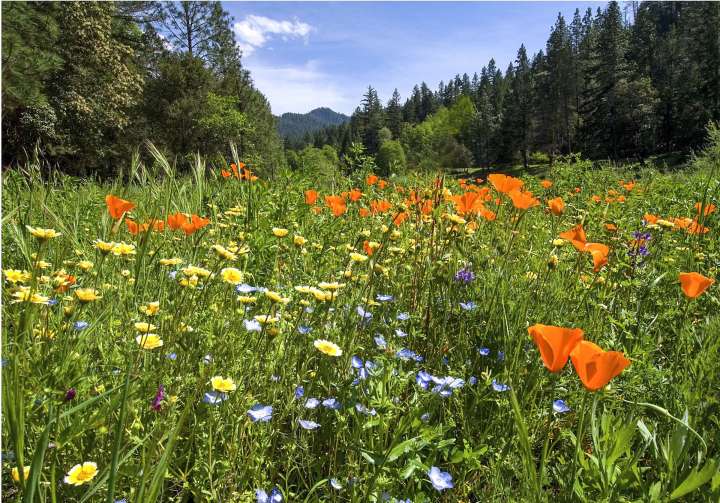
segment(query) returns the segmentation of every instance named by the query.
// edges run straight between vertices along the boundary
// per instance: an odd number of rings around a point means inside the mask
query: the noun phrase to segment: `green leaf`
[[[685,479],[670,495],[670,499],[677,499],[682,497],[697,489],[709,481],[712,477],[717,475],[718,469],[720,465],[720,461],[710,458],[700,470],[694,469]]]
[[[387,458],[387,462],[391,462],[395,460],[402,455],[410,451],[415,444],[416,438],[411,438],[400,443],[393,447],[390,451]]]

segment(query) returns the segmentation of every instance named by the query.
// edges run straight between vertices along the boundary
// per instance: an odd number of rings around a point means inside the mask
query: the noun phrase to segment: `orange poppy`
[[[655,224],[659,219],[659,217],[648,213],[644,214],[643,219],[648,224]]]
[[[363,249],[365,252],[367,256],[372,256],[374,253],[379,247],[380,246],[376,243],[371,244],[368,240],[365,240],[363,244]]]
[[[476,192],[465,192],[463,195],[451,196],[451,198],[458,214],[462,215],[479,211],[480,207],[482,206],[482,202],[480,198],[480,194]]]
[[[528,333],[532,337],[540,352],[544,364],[547,369],[552,372],[558,372],[563,368],[567,361],[570,353],[574,348],[583,338],[584,333],[582,329],[576,328],[567,328],[538,324],[536,324],[528,328]]]
[[[619,375],[631,363],[621,352],[613,351],[605,351],[594,343],[582,339],[575,347],[570,354],[573,365],[577,374],[585,388],[591,391],[596,391],[602,388],[608,384],[610,380]]]
[[[379,188],[381,189],[385,189],[387,185],[387,181],[383,180],[379,180],[378,185]]]
[[[630,181],[632,182],[624,183],[621,182],[622,187],[627,191],[629,192],[632,191],[635,186],[635,182],[634,181]]]
[[[609,249],[606,245],[599,243],[585,243],[583,251],[590,253],[592,257],[594,266],[594,272],[598,272],[601,268],[607,264],[608,260]]]
[[[515,190],[519,190],[523,186],[524,182],[520,179],[502,174],[489,174],[488,179],[495,189],[499,192],[508,194]]]
[[[129,219],[124,219],[129,232],[133,235],[136,235],[141,232],[146,232],[149,228],[149,224],[139,224],[133,220],[128,218]]]
[[[617,226],[613,223],[605,223],[604,226],[607,231],[613,233],[617,231]]]
[[[238,166],[234,163],[233,162],[230,166],[234,176],[239,179],[240,177]],[[241,162],[241,167],[245,167],[244,166]]]
[[[715,205],[710,203],[706,203],[703,211],[703,206],[701,202],[697,202],[694,206],[694,207],[700,215],[701,211],[705,216],[707,216],[711,214],[716,211],[716,207]]]
[[[680,273],[679,278],[683,292],[687,297],[692,299],[697,297],[707,290],[716,280],[704,276],[696,272],[691,272],[689,273]]]
[[[575,193],[581,193],[582,189],[579,187],[575,187],[574,190]]]
[[[349,193],[349,197],[351,201],[355,202],[359,200],[362,196],[363,194],[359,189],[353,188]]]
[[[370,210],[366,208],[359,208],[358,212],[361,217],[366,217],[370,216]]]
[[[325,196],[326,205],[331,209],[334,216],[338,217],[344,214],[347,210],[346,202],[342,196],[334,195]]]
[[[586,235],[584,230],[582,224],[578,224],[578,225],[567,231],[560,233],[559,237],[575,243],[576,241],[583,244],[586,242]]]
[[[384,213],[388,211],[392,208],[392,204],[386,200],[379,200],[377,201],[371,201],[370,205],[373,214]]]
[[[599,195],[594,195],[590,198],[596,203],[600,203],[602,200]]]
[[[125,213],[130,211],[136,207],[134,203],[117,197],[111,194],[107,194],[105,198],[106,203],[108,211],[112,219],[118,220],[121,219],[124,214]]]
[[[479,214],[485,219],[488,221],[494,221],[496,218],[496,213],[492,211],[487,209],[483,206],[480,210]]]
[[[543,188],[548,189],[553,186],[553,182],[549,180],[542,180],[540,183]]]
[[[63,282],[60,285],[56,287],[56,291],[61,293],[64,292],[68,291],[70,287],[76,283],[76,277],[72,275],[67,275],[63,278]]]
[[[183,231],[186,235],[190,235],[206,226],[210,223],[210,219],[199,217],[198,215],[192,214],[190,220],[183,223],[181,227]]]
[[[526,210],[532,207],[539,205],[540,203],[539,199],[533,197],[532,193],[528,191],[522,191],[518,189],[509,192],[508,195],[512,201],[515,208],[523,210]]]
[[[559,216],[564,212],[565,207],[563,199],[561,197],[557,197],[552,199],[548,200],[548,207],[554,215]]]
[[[407,212],[398,212],[393,219],[393,223],[397,226],[400,226],[408,217],[409,216]]]
[[[433,201],[429,199],[425,199],[427,200],[424,200],[420,208],[421,213],[424,215],[429,215],[433,210]]]
[[[225,178],[230,178],[232,175],[232,173],[224,169],[222,169],[221,172],[222,177]]]
[[[378,179],[379,178],[375,175],[369,175],[366,179],[366,183],[371,186],[377,183]]]
[[[313,213],[317,215],[318,214],[322,212],[322,208],[318,206],[314,206],[310,209],[314,212]]]
[[[697,220],[693,220],[690,224],[687,229],[687,232],[691,234],[705,234],[711,230],[707,227],[700,225]]]
[[[178,213],[168,215],[167,219],[167,223],[170,229],[175,230],[181,229],[183,224],[187,221],[187,217],[182,213],[178,212]]]
[[[156,232],[163,232],[165,228],[165,222],[162,220],[154,219],[150,221],[148,225],[152,225],[152,230]]]
[[[305,202],[309,205],[314,205],[318,198],[319,194],[316,190],[309,189],[304,192],[305,198]]]

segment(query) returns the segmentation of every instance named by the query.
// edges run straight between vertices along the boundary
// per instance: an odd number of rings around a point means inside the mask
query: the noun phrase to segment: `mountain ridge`
[[[334,111],[328,107],[318,107],[304,114],[288,112],[276,117],[277,125],[277,130],[281,137],[288,139],[300,139],[306,134],[322,129],[329,126],[338,125],[342,124],[350,120],[349,116]]]

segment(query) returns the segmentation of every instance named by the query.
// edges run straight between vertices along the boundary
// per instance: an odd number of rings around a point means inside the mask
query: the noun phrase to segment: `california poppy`
[[[362,192],[358,189],[354,188],[348,194],[351,201],[355,202],[359,200],[362,196]]]
[[[608,260],[609,249],[606,245],[599,243],[585,243],[583,251],[590,253],[592,257],[594,266],[594,272],[598,272],[603,266],[607,264]]]
[[[604,226],[607,231],[613,233],[617,231],[617,225],[616,225],[613,223],[605,223]]]
[[[540,202],[537,198],[533,197],[532,193],[528,191],[522,191],[518,189],[509,192],[508,195],[512,201],[515,208],[525,210],[540,204]]]
[[[597,195],[594,195],[590,198],[596,203],[600,203],[602,201],[601,197]]]
[[[457,213],[461,215],[478,212],[482,205],[482,201],[480,198],[480,194],[476,192],[466,192],[461,195],[453,196],[451,198],[455,206]]]
[[[108,211],[112,219],[119,220],[124,214],[124,213],[128,212],[135,208],[135,204],[131,202],[117,197],[111,194],[107,194],[105,199]]]
[[[233,175],[232,174],[231,172],[224,169],[222,169],[221,172],[222,177],[225,178],[229,178]]]
[[[325,196],[326,205],[330,208],[332,212],[335,217],[339,217],[347,211],[347,207],[344,198],[340,196],[336,195]]]
[[[605,351],[594,343],[588,341],[582,340],[574,348],[570,354],[573,365],[578,376],[587,390],[596,391],[607,385],[609,381],[621,373],[631,363],[621,352],[613,351]]]
[[[696,272],[691,272],[689,273],[680,273],[679,278],[683,292],[687,297],[692,299],[697,297],[710,287],[716,280],[704,276]]]
[[[520,189],[523,185],[523,181],[519,179],[514,177],[501,174],[489,174],[488,179],[493,186],[498,192],[505,193],[510,193],[511,191]]]
[[[379,188],[381,189],[385,189],[387,185],[387,181],[383,180],[379,180],[378,185]]]
[[[137,235],[138,233],[147,231],[149,227],[149,224],[139,224],[133,220],[128,218],[129,219],[124,219],[129,232],[133,235]]]
[[[655,224],[659,219],[659,217],[652,214],[646,213],[645,213],[643,217],[643,220],[648,224]]]
[[[379,178],[375,175],[370,174],[366,179],[366,183],[369,185],[373,185],[377,183],[378,179]]]
[[[186,220],[181,227],[183,231],[186,235],[190,235],[206,226],[210,223],[210,220],[206,218],[200,217],[198,215],[192,214],[190,221]]]
[[[187,217],[183,213],[177,212],[178,213],[168,215],[167,220],[168,227],[173,230],[181,229],[183,224],[187,221]]]
[[[358,211],[359,215],[364,218],[364,217],[368,217],[370,214],[370,210],[366,208],[361,207]]]
[[[532,337],[540,352],[545,367],[552,372],[559,372],[564,366],[568,359],[570,353],[574,348],[583,338],[584,330],[577,328],[567,328],[538,324],[536,324],[528,328],[528,333]]]
[[[554,183],[549,180],[542,180],[541,182],[541,186],[546,189],[549,189],[553,184]]]
[[[548,200],[548,207],[554,215],[559,216],[564,212],[565,207],[563,199],[561,197],[557,197],[552,199]]]
[[[392,204],[386,200],[378,200],[370,202],[371,209],[373,214],[384,213],[388,211],[392,208]]]
[[[560,233],[559,237],[567,240],[573,242],[577,241],[584,244],[586,241],[586,235],[584,230],[582,224],[578,224],[578,225],[567,231]]]
[[[318,199],[319,193],[313,189],[309,189],[304,192],[306,204],[310,205],[314,205]]]
[[[706,234],[710,230],[709,228],[699,224],[697,220],[692,220],[692,221],[687,228],[687,232],[691,234],[697,234],[695,235]]]
[[[393,223],[397,226],[400,226],[408,217],[409,216],[407,212],[398,212],[393,219]]]
[[[635,185],[635,182],[631,181],[632,182],[625,183],[621,183],[621,184],[625,190],[629,192],[632,191]]]
[[[706,203],[703,211],[703,206],[701,202],[697,202],[694,207],[697,211],[699,215],[701,212],[706,216],[707,216],[716,211],[716,207],[715,205],[710,203]]]

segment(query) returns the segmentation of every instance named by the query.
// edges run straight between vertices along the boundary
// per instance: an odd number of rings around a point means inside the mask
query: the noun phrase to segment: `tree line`
[[[10,2],[2,3],[2,109],[3,165],[26,161],[37,154],[50,164],[74,173],[107,175],[115,173],[148,138],[160,149],[176,156],[181,169],[194,153],[209,156],[229,155],[229,142],[235,142],[242,157],[260,167],[284,162],[282,148],[267,100],[254,86],[248,71],[242,66],[241,55],[235,42],[230,17],[219,2]]]
[[[332,146],[342,159],[362,146],[366,154],[376,156],[381,167],[389,170],[392,163],[421,167],[465,168],[472,166],[550,160],[559,155],[578,153],[593,159],[643,159],[651,155],[673,152],[686,152],[703,144],[707,122],[720,120],[720,2],[630,2],[624,12],[614,0],[603,9],[576,11],[569,24],[559,13],[544,49],[529,57],[524,45],[519,48],[516,59],[503,72],[492,59],[479,73],[458,75],[432,90],[424,83],[416,85],[403,103],[397,89],[384,106],[375,90],[370,86],[348,124],[321,130],[293,144],[293,148]]]

